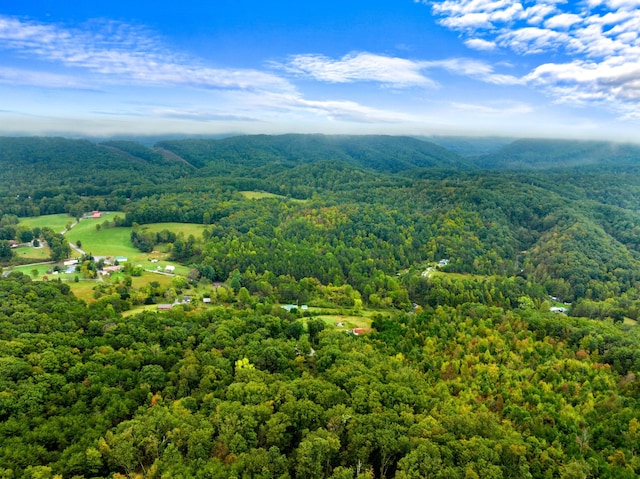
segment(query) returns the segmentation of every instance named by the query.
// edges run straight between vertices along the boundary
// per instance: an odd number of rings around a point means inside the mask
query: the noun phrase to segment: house
[[[438,266],[443,267],[449,264],[449,260],[447,259],[443,259],[439,261]]]
[[[101,214],[98,210],[94,210],[92,213],[91,218],[97,219],[101,218]]]
[[[76,259],[72,259],[63,262],[63,265],[68,267],[69,266],[73,266],[78,264],[80,262]]]
[[[568,312],[568,309],[563,307],[551,307],[550,310],[552,312],[560,313],[565,314]]]
[[[114,266],[107,266],[102,268],[102,271],[108,273],[116,272],[122,269],[123,267],[120,265],[116,265]]]
[[[165,272],[170,273],[174,273],[175,270],[175,266],[171,265],[166,265],[164,269]]]
[[[210,304],[211,302],[211,298],[207,297],[206,297],[202,299],[204,305],[205,304]]]
[[[172,309],[173,305],[174,304],[158,304],[157,306],[159,311],[167,311]]]
[[[359,335],[370,332],[372,330],[369,328],[354,328],[353,330],[353,334],[355,335]]]
[[[15,240],[9,240],[10,248],[15,248],[19,247],[19,243]]]
[[[121,264],[122,263],[126,263],[128,260],[128,258],[123,256],[116,256],[115,259],[115,261]]]

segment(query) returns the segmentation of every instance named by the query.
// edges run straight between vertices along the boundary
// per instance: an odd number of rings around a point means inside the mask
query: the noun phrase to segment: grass
[[[13,249],[16,257],[23,259],[21,260],[28,259],[32,260],[35,262],[48,261],[50,257],[50,249],[47,247],[34,248],[32,247],[21,247]]]
[[[95,281],[81,280],[76,283],[72,281],[69,283],[71,290],[77,298],[88,301],[93,299],[93,289],[98,283]]]
[[[178,223],[171,222],[167,223],[158,223],[145,225],[141,225],[140,228],[144,231],[155,233],[165,230],[168,230],[178,235],[182,233],[186,239],[190,234],[197,238],[201,237],[203,231],[206,227],[206,225],[186,223]]]
[[[314,317],[325,322],[329,326],[334,327],[338,330],[350,330],[356,328],[371,328],[371,320],[365,317],[345,315],[320,315]],[[342,326],[337,326],[337,323],[342,323]]]
[[[19,219],[19,225],[22,225],[32,229],[36,227],[42,228],[47,227],[51,228],[54,232],[59,233],[69,224],[74,222],[76,220],[66,214],[57,214],[53,215],[49,215],[34,217],[24,217]]]
[[[141,305],[133,306],[132,309],[125,311],[121,313],[123,317],[128,317],[141,312],[146,311],[158,311],[158,305],[156,304],[151,304],[149,305]]]
[[[141,261],[147,258],[147,254],[141,252],[132,245],[130,238],[132,228],[128,227],[101,228],[100,230],[96,230],[96,224],[99,224],[100,220],[89,220],[82,221],[66,234],[66,238],[71,242],[75,244],[81,240],[81,248],[88,253],[98,256],[125,256],[131,261]]]
[[[43,276],[47,276],[46,271],[50,270],[54,266],[50,264],[48,265],[31,265],[19,266],[11,269],[11,271],[16,272],[20,272],[36,280],[41,280]],[[39,273],[35,277],[31,274],[34,269]],[[47,275],[51,278],[54,277],[51,275]]]
[[[251,199],[256,200],[273,198],[284,199],[291,201],[298,202],[305,202],[306,200],[292,198],[285,196],[267,192],[261,191],[240,191],[239,193],[247,199]]]
[[[257,199],[274,198],[287,199],[287,197],[285,196],[275,194],[262,191],[241,191],[240,194],[242,194],[245,198],[250,199]]]
[[[140,264],[146,269],[156,269],[159,265],[163,269],[169,263],[176,267],[176,274],[186,275],[190,268],[165,261],[169,253],[159,244],[157,249],[150,253],[141,252],[133,246],[130,239],[132,227],[104,228],[96,229],[96,224],[100,224],[100,220],[94,220],[88,219],[81,222],[66,234],[67,239],[74,244],[80,241],[83,250],[96,256],[125,256],[130,263]],[[205,228],[205,225],[174,223],[158,223],[145,225],[141,228],[151,232],[158,232],[166,229],[178,234],[182,233],[187,237],[192,234],[196,236],[202,236],[202,232]],[[149,263],[150,259],[158,259],[158,263]]]

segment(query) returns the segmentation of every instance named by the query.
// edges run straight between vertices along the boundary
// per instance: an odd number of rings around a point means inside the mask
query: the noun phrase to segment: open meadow
[[[168,223],[158,223],[142,225],[139,228],[144,231],[155,233],[165,230],[171,231],[177,235],[183,234],[186,239],[190,235],[192,235],[196,238],[201,238],[206,225],[187,223],[166,222]]]
[[[66,214],[56,214],[52,215],[46,215],[34,217],[23,217],[19,219],[19,226],[25,226],[31,229],[38,227],[39,228],[47,227],[51,228],[54,232],[59,233],[63,231],[68,225],[74,223],[75,219]]]
[[[147,257],[132,245],[130,238],[132,229],[128,227],[97,228],[96,225],[101,225],[102,219],[85,219],[64,235],[70,242],[76,244],[79,240],[81,243],[81,248],[86,252],[98,256],[125,256],[131,261],[139,261]]]
[[[285,196],[267,192],[263,191],[240,191],[240,193],[244,198],[253,200],[268,199],[276,198],[279,199],[284,199],[296,202],[305,202],[306,200],[291,198]]]
[[[50,249],[46,246],[36,248],[29,246],[24,247],[14,248],[13,251],[16,257],[19,258],[22,263],[28,260],[31,262],[37,262],[48,261],[50,257],[51,253]]]

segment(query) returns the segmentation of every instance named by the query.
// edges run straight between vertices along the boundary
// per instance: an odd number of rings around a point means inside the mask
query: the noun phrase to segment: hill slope
[[[302,163],[311,163],[323,160],[338,160],[352,166],[392,173],[426,167],[468,169],[472,166],[461,157],[435,144],[406,137],[376,136],[282,135],[278,136],[255,135],[228,138],[220,140],[185,140],[159,142],[157,146],[173,152],[199,168],[206,167],[225,170],[237,170],[241,167],[255,168],[269,163],[270,168],[290,168]]]

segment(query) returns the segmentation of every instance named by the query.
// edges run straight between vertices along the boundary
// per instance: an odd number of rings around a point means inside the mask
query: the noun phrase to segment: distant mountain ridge
[[[563,140],[519,139],[505,146],[495,153],[488,154],[474,159],[475,166],[485,169],[531,169],[564,168],[591,165],[616,165],[633,163],[640,160],[640,145],[632,144],[625,144],[601,141]]]
[[[376,135],[354,136],[309,135],[289,134],[276,136],[262,135],[241,136],[215,140],[180,140],[159,142],[156,146],[172,152],[200,169],[232,162],[236,165],[259,167],[267,162],[288,167],[319,161],[340,161],[352,166],[388,173],[395,173],[412,169],[432,167],[458,169],[469,169],[473,168],[470,162],[458,155],[436,144],[407,137]]]

